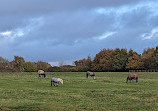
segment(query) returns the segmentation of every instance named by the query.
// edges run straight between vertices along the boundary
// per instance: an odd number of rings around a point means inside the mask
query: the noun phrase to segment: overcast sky
[[[106,48],[125,48],[129,49],[131,48],[141,54],[145,48],[158,46],[158,0],[0,0],[0,56],[12,61],[15,55],[22,56],[27,61],[32,61],[36,62],[41,60],[55,64],[61,61],[71,64],[73,61],[85,58],[89,55],[94,57],[101,49]]]

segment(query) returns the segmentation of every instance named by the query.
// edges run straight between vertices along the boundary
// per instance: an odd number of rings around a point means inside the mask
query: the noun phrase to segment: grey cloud
[[[147,7],[141,6],[131,10],[129,9],[139,4],[148,4],[143,0],[101,0],[93,1],[89,0],[85,1],[67,0],[65,3],[60,0],[56,1],[40,0],[29,0],[25,1],[19,0],[0,0],[0,15],[1,19],[0,24],[0,33],[8,30],[16,32],[20,31],[24,33],[23,37],[18,37],[13,39],[7,38],[0,38],[0,54],[5,57],[9,58],[10,61],[13,57],[15,55],[23,56],[26,60],[35,61],[41,60],[49,62],[64,61],[71,61],[81,59],[88,56],[89,54],[93,56],[97,53],[104,48],[132,48],[140,52],[147,47],[155,47],[157,42],[156,37],[149,40],[142,40],[141,35],[145,33],[150,33],[157,25],[157,16],[153,10],[158,8]],[[117,32],[105,39],[100,40],[93,39],[102,35],[107,32]],[[109,13],[97,13],[95,10],[100,7],[105,9]],[[121,7],[126,7],[127,5],[127,9],[125,12],[121,10]],[[153,3],[155,2],[149,1]]]
[[[135,3],[141,1],[139,0],[92,0],[94,1],[90,0],[65,0],[67,1],[59,0],[24,0],[1,0],[0,3],[0,14],[4,16],[4,15],[11,14],[17,15],[18,14],[23,14],[23,13],[27,15],[39,14],[43,13],[42,14],[55,12],[62,11],[67,11],[74,10],[85,9],[89,8],[88,9],[99,7],[114,7],[127,4]]]

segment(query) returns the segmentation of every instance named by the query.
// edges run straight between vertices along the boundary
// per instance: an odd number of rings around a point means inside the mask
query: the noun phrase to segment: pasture
[[[138,73],[139,76],[138,83],[135,82],[126,84],[126,78],[129,72],[96,72],[96,80],[90,77],[87,80],[85,72],[46,72],[47,76],[46,78],[39,78],[36,72],[27,72],[13,73],[0,73],[0,110],[12,110],[10,111],[19,110],[29,110],[48,111],[46,110],[55,111],[106,111],[110,110],[117,111],[142,111],[140,110],[146,111],[158,111],[158,72],[144,72]],[[51,77],[56,77],[64,79],[64,84],[59,84],[59,87],[50,87],[50,81]]]

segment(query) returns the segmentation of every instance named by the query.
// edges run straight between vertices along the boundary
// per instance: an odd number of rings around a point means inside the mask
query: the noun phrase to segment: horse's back
[[[42,70],[38,70],[38,74],[41,74],[45,72]]]
[[[135,79],[135,80],[138,79],[138,75],[134,73],[130,73],[127,78],[130,80]]]
[[[58,82],[58,78],[51,78],[51,82]]]
[[[87,71],[87,74],[91,75],[95,75],[94,72]]]

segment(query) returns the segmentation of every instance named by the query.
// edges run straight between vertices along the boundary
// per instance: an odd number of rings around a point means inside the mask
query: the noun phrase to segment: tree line
[[[74,62],[76,67],[78,71],[88,71],[86,70],[95,71],[121,71],[138,70],[143,70],[158,69],[158,47],[154,48],[149,48],[144,50],[142,54],[139,54],[135,51],[131,49],[128,52],[127,49],[123,49],[118,48],[114,49],[104,49],[99,52],[94,58],[95,59],[91,59],[91,58],[89,55],[86,59],[82,59]]]
[[[1,57],[0,58],[0,71],[3,72],[8,72],[12,71],[21,72],[35,72],[40,69],[45,71],[52,72],[73,72],[96,71],[100,72],[105,71],[119,71],[138,70],[143,70],[158,69],[158,47],[154,48],[149,48],[144,50],[142,54],[139,54],[135,51],[131,49],[128,52],[127,49],[121,48],[123,49],[118,48],[114,49],[104,49],[97,53],[94,58],[93,58],[89,56],[86,58],[79,60],[74,61],[74,65],[68,65],[54,66],[52,67],[49,63],[41,61],[35,62],[26,62],[23,57],[18,56],[14,56],[14,60],[10,62],[7,60]]]
[[[19,56],[14,56],[14,60],[10,62],[7,60],[1,57],[0,58],[0,72],[35,72],[41,69],[41,70],[48,71],[48,69],[52,66],[46,62],[41,61],[35,62],[25,62],[24,58]]]

